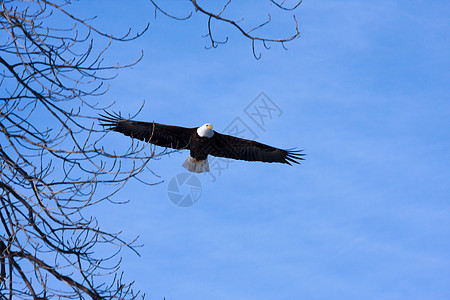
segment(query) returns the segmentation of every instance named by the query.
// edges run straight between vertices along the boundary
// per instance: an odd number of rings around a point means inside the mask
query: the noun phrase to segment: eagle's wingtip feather
[[[97,119],[100,121],[100,125],[104,127],[109,127],[110,129],[114,129],[119,121],[124,120],[120,113],[112,112],[111,112],[104,110],[104,114],[100,114],[98,115],[102,118]]]
[[[301,164],[300,161],[304,160],[305,159],[301,156],[305,156],[306,154],[301,152],[303,152],[303,149],[290,148],[285,150],[286,152],[285,162],[290,165],[293,165],[290,163]]]

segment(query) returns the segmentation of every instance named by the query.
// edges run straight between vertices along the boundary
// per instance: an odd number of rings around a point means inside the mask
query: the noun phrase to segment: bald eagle
[[[213,130],[213,126],[207,123],[197,128],[187,128],[183,127],[159,124],[154,122],[142,122],[125,119],[120,116],[108,113],[100,118],[101,124],[111,130],[119,132],[127,136],[141,140],[163,147],[184,150],[182,149],[190,150],[190,154],[182,165],[189,171],[197,173],[209,172],[208,155],[248,161],[274,162],[287,164],[291,165],[291,163],[299,164],[303,155],[302,150],[284,150],[253,141],[219,133]]]

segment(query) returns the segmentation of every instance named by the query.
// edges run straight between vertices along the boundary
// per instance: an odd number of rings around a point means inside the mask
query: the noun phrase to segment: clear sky
[[[140,236],[141,258],[126,250],[122,253],[124,276],[151,299],[310,299],[450,299],[450,191],[449,187],[450,105],[449,101],[450,1],[305,1],[296,12],[302,37],[287,45],[287,52],[276,44],[268,51],[260,48],[263,57],[258,61],[253,58],[250,42],[229,26],[215,25],[217,37],[229,36],[229,42],[217,49],[205,50],[206,19],[197,15],[185,22],[177,22],[161,15],[154,19],[151,4],[140,1],[107,1],[77,2],[73,8],[84,16],[99,15],[94,23],[114,33],[125,32],[130,25],[137,31],[150,21],[150,30],[141,39],[113,47],[107,55],[109,61],[127,63],[144,51],[144,59],[137,66],[119,73],[118,78],[110,82],[112,88],[100,101],[116,101],[114,110],[133,115],[145,99],[145,107],[137,119],[193,127],[209,122],[220,132],[237,118],[245,122],[261,142],[284,148],[298,147],[308,153],[302,166],[234,162],[214,180],[208,175],[197,175],[203,190],[197,204],[186,208],[176,207],[167,196],[168,182],[175,176],[186,171],[181,165],[189,153],[175,153],[149,163],[153,173],[146,173],[150,181],[163,183],[150,187],[131,181],[118,197],[131,203],[121,206],[102,204],[95,213],[102,223],[102,229],[114,231],[122,230],[125,238]],[[263,91],[279,109],[262,129],[246,115],[246,108]],[[294,29],[290,14],[274,14],[274,23],[263,32],[271,36],[289,35]],[[262,1],[247,1],[241,15],[252,24],[265,20],[268,5],[254,10]],[[186,4],[180,1],[168,1],[165,8],[183,16],[183,9],[173,7]],[[232,1],[229,12],[239,13],[240,1]],[[116,135],[118,143],[129,143],[128,138]]]

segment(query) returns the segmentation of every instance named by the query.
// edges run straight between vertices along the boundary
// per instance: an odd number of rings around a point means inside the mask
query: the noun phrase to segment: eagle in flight
[[[192,172],[198,173],[209,172],[208,155],[229,158],[239,160],[283,163],[291,165],[292,163],[299,164],[303,155],[302,150],[285,150],[277,148],[254,141],[223,134],[214,131],[212,125],[207,123],[197,128],[188,128],[149,122],[134,121],[129,119],[125,119],[118,115],[107,113],[100,117],[101,124],[111,130],[119,132],[127,136],[141,140],[163,147],[181,150],[185,149],[190,150],[190,154],[183,164],[183,167]]]

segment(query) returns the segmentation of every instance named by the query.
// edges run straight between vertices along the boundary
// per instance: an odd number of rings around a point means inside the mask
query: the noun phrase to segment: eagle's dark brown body
[[[206,160],[209,153],[208,150],[211,146],[211,142],[210,138],[204,137],[200,137],[196,131],[193,132],[192,138],[189,145],[190,152],[190,156],[197,160],[197,161]]]

